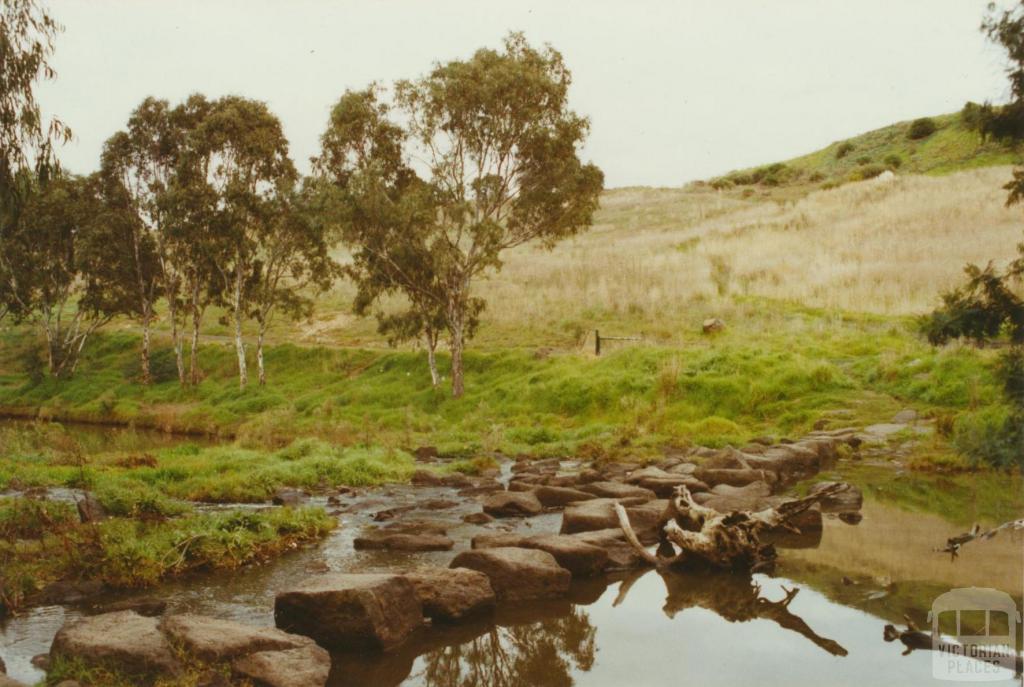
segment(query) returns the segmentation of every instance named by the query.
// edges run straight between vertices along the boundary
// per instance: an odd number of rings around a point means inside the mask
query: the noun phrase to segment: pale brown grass
[[[1003,186],[1010,173],[1007,167],[966,171],[943,177],[908,176],[889,183],[867,181],[815,193],[795,202],[748,202],[719,197],[714,193],[664,189],[625,189],[606,193],[593,230],[548,252],[528,247],[509,253],[503,272],[478,284],[479,293],[490,302],[487,317],[500,322],[528,324],[538,318],[594,310],[628,313],[648,318],[670,316],[694,300],[719,297],[711,271],[716,257],[728,275],[726,293],[783,299],[807,305],[886,314],[921,313],[937,305],[939,293],[961,282],[964,263],[1009,259],[1024,236],[1021,208],[1006,209]]]

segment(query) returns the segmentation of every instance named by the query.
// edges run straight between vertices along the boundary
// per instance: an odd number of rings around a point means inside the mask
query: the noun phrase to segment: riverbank
[[[595,356],[580,349],[487,348],[467,354],[467,394],[452,400],[444,387],[430,388],[425,354],[412,351],[275,345],[267,350],[268,386],[238,390],[233,350],[223,344],[206,344],[200,353],[204,379],[197,388],[179,387],[169,347],[158,347],[152,359],[157,382],[148,388],[138,384],[138,338],[126,332],[96,336],[73,379],[56,381],[25,368],[37,342],[26,330],[6,330],[0,349],[0,414],[68,421],[117,424],[234,439],[247,448],[276,449],[305,436],[344,446],[375,446],[409,450],[422,445],[436,446],[442,454],[470,457],[493,451],[542,457],[562,455],[655,456],[664,445],[739,445],[756,436],[798,436],[829,422],[864,426],[885,421],[905,406],[938,420],[938,438],[918,448],[925,460],[955,461],[948,438],[980,411],[999,403],[1000,391],[993,377],[994,353],[966,347],[931,348],[919,337],[911,319],[829,313],[771,302],[752,301],[732,311],[725,331],[712,336],[681,329],[676,345],[658,345],[655,339]],[[441,373],[447,374],[447,356],[441,355]]]

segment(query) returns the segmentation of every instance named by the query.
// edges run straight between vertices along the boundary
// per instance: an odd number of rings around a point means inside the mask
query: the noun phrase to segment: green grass
[[[769,183],[788,188],[817,188],[823,184],[833,185],[858,178],[867,167],[894,168],[897,174],[946,174],[966,169],[1020,163],[1020,154],[1011,145],[992,140],[983,140],[980,133],[964,126],[958,112],[932,117],[937,127],[934,133],[922,139],[910,140],[907,135],[911,122],[904,121],[835,142],[824,148],[780,163],[786,167],[775,173]],[[721,178],[741,182],[759,170],[767,170],[769,166],[733,171]],[[898,165],[891,164],[894,158],[898,158]],[[785,193],[783,188],[774,194]]]
[[[4,498],[0,500],[0,613],[20,607],[48,584],[58,580],[97,580],[114,589],[148,587],[167,577],[197,570],[233,569],[290,550],[296,543],[317,539],[334,527],[335,521],[318,508],[284,508],[258,512],[194,513],[164,520],[148,520],[114,517],[95,524],[80,524],[71,506],[22,498]]]
[[[693,334],[676,345],[649,345],[610,351],[601,357],[560,351],[542,357],[523,349],[472,350],[466,357],[467,392],[463,399],[451,399],[444,388],[431,389],[421,352],[279,345],[267,350],[270,385],[238,390],[232,351],[223,346],[206,346],[202,360],[207,376],[198,388],[182,388],[166,373],[151,388],[142,387],[131,375],[139,341],[128,333],[97,336],[73,380],[33,383],[0,356],[0,405],[5,411],[61,419],[128,424],[238,438],[235,446],[197,450],[200,456],[160,455],[160,468],[135,468],[136,480],[161,485],[167,495],[183,498],[235,499],[241,489],[266,491],[270,484],[362,483],[400,478],[410,470],[401,453],[426,444],[468,459],[489,451],[554,455],[570,453],[585,445],[643,454],[668,443],[716,445],[741,442],[758,435],[800,435],[831,410],[848,409],[851,423],[883,421],[906,404],[928,412],[954,415],[998,402],[1000,390],[992,375],[993,353],[967,348],[934,349],[919,339],[911,320],[836,313],[754,300],[726,333],[712,338]],[[245,486],[210,489],[201,466],[214,461],[228,474],[246,464]],[[0,459],[0,486],[15,476],[31,484],[38,477],[31,460],[6,465]],[[310,435],[324,441],[288,449],[300,457],[282,461],[268,452]],[[68,483],[81,470],[73,464],[47,467]],[[31,344],[20,335],[7,334],[5,351]],[[172,489],[174,470],[187,475]],[[367,447],[382,447],[383,453],[369,455]],[[447,358],[441,355],[442,374],[446,374]]]

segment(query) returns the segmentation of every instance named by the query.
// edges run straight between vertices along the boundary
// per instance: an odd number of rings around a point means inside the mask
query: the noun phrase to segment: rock
[[[5,675],[6,673],[6,665],[2,657],[0,657],[0,675]]]
[[[27,687],[24,684],[9,677],[4,674],[0,674],[0,687]]]
[[[643,480],[638,486],[651,490],[658,498],[668,498],[673,497],[676,487],[681,485],[686,486],[691,493],[703,492],[709,490],[709,486],[702,481],[694,477],[687,475],[674,475],[670,474],[667,478],[651,478]]]
[[[295,649],[257,652],[236,660],[232,666],[235,673],[251,680],[260,687],[323,687],[327,682],[331,667],[330,654],[324,649],[312,643]]]
[[[838,518],[847,525],[857,525],[862,521],[863,517],[862,513],[858,512],[842,512],[838,514]]]
[[[278,593],[275,600],[275,624],[282,629],[311,637],[322,646],[342,646],[350,648],[391,649],[403,641],[422,624],[422,612],[415,589],[403,576],[387,574],[329,574],[309,578],[295,587]]]
[[[718,333],[724,331],[726,327],[725,323],[722,319],[715,317],[717,318],[709,318],[704,320],[702,324],[702,330],[704,334],[709,334]]]
[[[604,571],[609,566],[609,554],[604,548],[571,535],[549,535],[527,536],[509,533],[480,535],[473,538],[471,545],[473,549],[504,548],[513,547],[544,550],[554,556],[559,565],[571,572],[574,577],[592,577]]]
[[[599,481],[603,480],[602,479],[601,473],[593,469],[585,469],[575,476],[575,482],[577,485],[581,485]]]
[[[418,486],[441,486],[442,480],[440,476],[429,470],[423,469],[418,469],[413,472],[411,479],[411,484]]]
[[[416,460],[422,462],[428,462],[436,459],[440,456],[437,448],[433,446],[422,446],[415,449],[413,453]]]
[[[459,505],[458,502],[448,499],[439,499],[429,499],[418,503],[418,507],[423,510],[445,510],[453,508]]]
[[[655,479],[672,478],[671,474],[660,468],[655,466],[648,466],[629,473],[623,481],[627,483],[636,485],[647,479]]]
[[[305,500],[305,495],[301,490],[287,487],[283,487],[276,490],[272,498],[272,503],[276,505],[293,507],[301,505]]]
[[[665,469],[671,475],[681,475],[685,476],[693,474],[697,467],[694,463],[688,462],[682,462]]]
[[[141,599],[130,599],[112,603],[103,607],[103,612],[112,612],[129,610],[143,616],[154,617],[162,615],[166,611],[167,603],[164,599],[146,598]]]
[[[534,494],[538,501],[545,507],[553,508],[562,507],[574,502],[590,500],[596,498],[592,493],[566,487],[548,486],[544,485],[536,488]]]
[[[93,523],[102,521],[106,519],[107,515],[105,510],[96,497],[90,492],[86,492],[81,499],[76,501],[76,505],[81,523]]]
[[[530,492],[497,492],[486,497],[483,502],[483,512],[498,518],[522,516],[531,516],[539,514],[543,511],[543,506],[536,496]]]
[[[534,549],[503,547],[464,551],[456,556],[449,567],[456,568],[461,567],[479,571],[487,575],[497,598],[506,601],[553,598],[564,595],[568,590],[571,579],[570,572],[558,564],[554,556],[545,551]]]
[[[207,661],[223,661],[258,652],[287,650],[314,645],[313,641],[307,637],[287,633],[275,628],[257,627],[222,619],[190,614],[177,614],[165,617],[160,623],[160,628],[167,637],[196,656]]]
[[[697,479],[712,487],[723,484],[740,487],[756,482],[762,481],[770,485],[778,481],[777,473],[763,469],[711,469],[700,467],[693,473]]]
[[[384,522],[392,520],[397,517],[415,509],[415,505],[404,505],[402,506],[396,506],[378,511],[372,515],[372,519],[377,522]]]
[[[810,488],[808,494],[813,495],[836,484],[842,484],[846,487],[841,491],[820,501],[821,509],[825,512],[852,512],[861,510],[863,502],[863,495],[857,487],[848,483],[826,482],[820,482]]]
[[[607,569],[631,569],[648,565],[626,541],[621,528],[610,528],[608,529],[591,531],[578,533],[565,536],[602,548],[608,554],[608,564]]]
[[[894,415],[891,422],[895,424],[909,424],[915,422],[918,418],[918,413],[912,409],[904,409]]]
[[[467,476],[461,473],[454,472],[441,476],[441,484],[444,486],[456,488],[465,488],[474,486],[472,480]]]
[[[354,549],[359,550],[386,550],[409,551],[444,551],[451,550],[454,545],[453,540],[443,535],[431,534],[377,533],[369,536],[357,537],[353,540]]]
[[[668,502],[664,500],[647,501],[643,499],[626,500],[618,499],[595,499],[567,507],[564,511],[560,533],[567,534],[614,528],[619,527],[618,518],[614,510],[614,503],[619,502],[625,506],[633,528],[640,534],[655,527]]]
[[[472,513],[462,516],[461,520],[467,524],[481,525],[489,523],[495,519],[490,515],[481,511],[481,512]]]
[[[591,483],[581,486],[581,490],[603,498],[621,499],[624,498],[639,498],[654,499],[655,495],[653,491],[639,487],[625,484],[619,482],[603,481]]]
[[[118,611],[94,616],[90,616],[66,623],[57,633],[51,645],[51,656],[81,661],[86,664],[113,664],[122,672],[133,674],[157,673],[170,676],[178,674],[181,667],[169,642],[160,631],[157,620],[139,615],[131,611]]]
[[[525,548],[537,549],[551,554],[560,566],[569,571],[573,577],[592,577],[601,573],[608,567],[609,559],[608,553],[602,548],[572,537],[563,535],[547,535],[525,539],[520,545]]]
[[[482,572],[465,568],[456,568],[450,569],[436,568],[408,573],[404,576],[412,583],[423,609],[423,614],[435,621],[451,622],[492,609],[496,598],[487,575]]]
[[[694,495],[694,499],[703,505],[723,513],[740,510],[752,511],[756,512],[771,505],[770,499],[771,489],[765,482],[755,482],[742,487],[735,487],[727,485],[719,485],[713,488],[710,492]]]
[[[31,665],[32,665],[40,670],[48,672],[51,666],[50,653],[43,653],[41,654],[37,654],[32,657],[30,661]]]

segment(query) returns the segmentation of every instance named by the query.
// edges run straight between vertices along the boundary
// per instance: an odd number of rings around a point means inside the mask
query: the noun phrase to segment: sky
[[[75,140],[60,151],[61,162],[74,173],[96,170],[103,141],[125,124],[131,111],[148,95],[176,102],[196,91],[213,98],[230,93],[262,100],[281,118],[297,166],[307,172],[331,107],[345,90],[422,75],[436,62],[469,57],[478,47],[498,47],[508,31],[522,31],[534,45],[549,43],[562,53],[573,75],[570,106],[591,119],[591,134],[580,155],[604,169],[607,186],[675,186],[735,169],[794,157],[846,137],[899,121],[958,110],[967,100],[1000,102],[1008,98],[1004,54],[978,31],[989,0],[738,0],[610,1],[360,0],[244,0],[48,0],[48,7],[65,28],[55,47],[56,80],[40,85],[38,94],[45,113],[57,115],[74,129]]]

